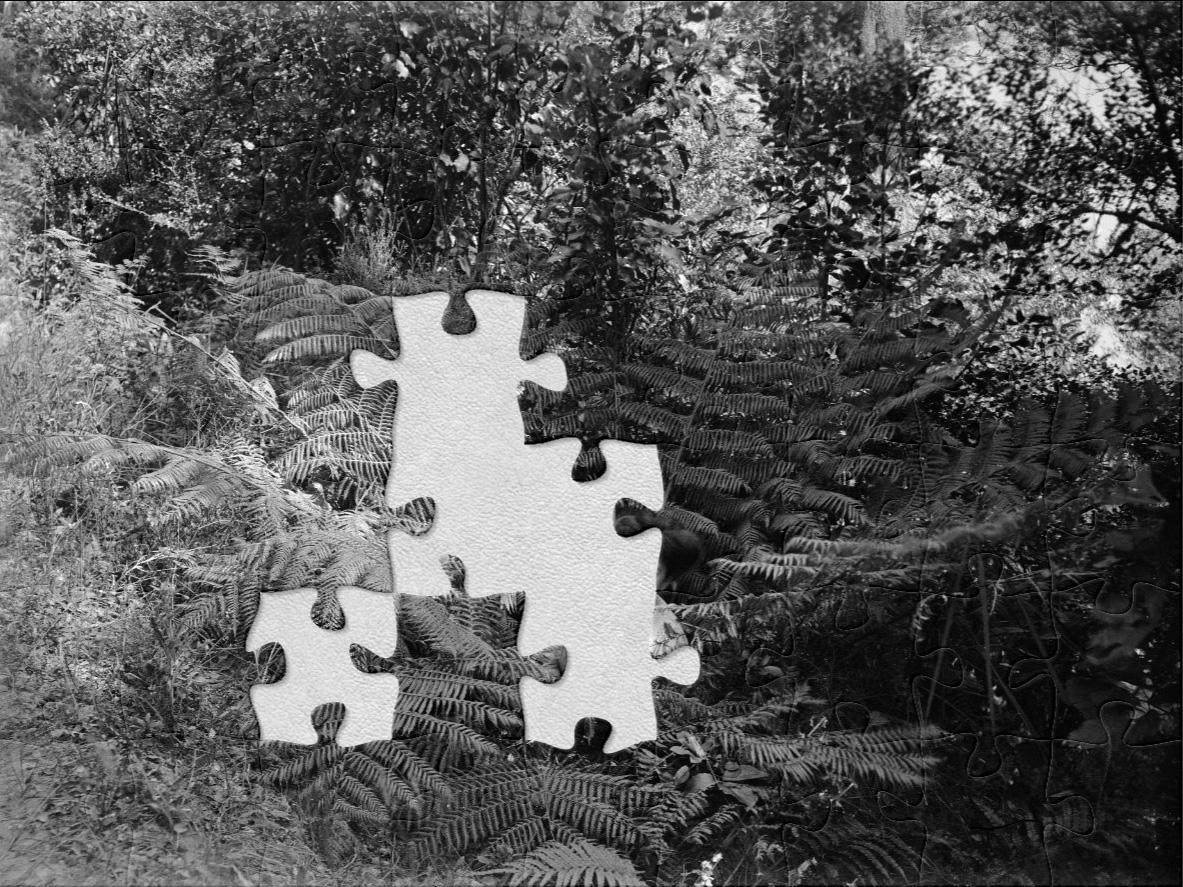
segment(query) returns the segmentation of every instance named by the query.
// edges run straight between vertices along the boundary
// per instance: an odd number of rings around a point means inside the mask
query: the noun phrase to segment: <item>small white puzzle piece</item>
[[[624,497],[661,502],[662,482],[656,447],[605,440],[601,445],[609,467],[601,478],[587,483],[574,483],[570,471],[581,444],[571,439],[526,446],[516,392],[524,376],[554,389],[565,384],[565,369],[554,354],[523,362],[517,353],[525,305],[518,296],[479,290],[466,294],[478,320],[474,333],[452,337],[441,328],[447,293],[433,293],[395,300],[394,312],[402,350],[394,362],[359,350],[350,357],[355,379],[365,388],[393,378],[399,385],[392,466],[385,497],[393,509],[419,497],[431,497],[437,506],[431,530],[417,537],[393,529],[388,536],[397,593],[444,596],[451,588],[440,559],[451,554],[464,561],[466,592],[475,597],[523,590],[527,599],[518,647],[526,655],[552,645],[567,647],[567,666],[560,681],[546,686],[524,678],[521,688],[527,738],[565,748],[572,746],[575,725],[582,717],[603,717],[614,725],[606,750],[612,752],[657,736],[651,681],[658,674],[680,683],[693,683],[698,673],[698,652],[682,647],[658,662],[649,655],[654,617],[654,583],[661,541],[655,532],[626,538],[615,534],[615,502]]]
[[[261,741],[284,741],[307,745],[318,742],[311,720],[312,711],[321,704],[339,702],[345,705],[345,715],[335,740],[341,747],[391,738],[398,687],[398,677],[389,673],[365,674],[352,665],[350,646],[356,643],[383,657],[393,655],[397,641],[397,621],[394,596],[355,587],[337,588],[337,596],[346,620],[342,630],[323,630],[312,621],[312,607],[318,594],[314,588],[261,593],[258,613],[248,635],[246,649],[255,653],[268,643],[279,643],[285,650],[286,672],[277,683],[253,685],[249,694],[259,723]]]

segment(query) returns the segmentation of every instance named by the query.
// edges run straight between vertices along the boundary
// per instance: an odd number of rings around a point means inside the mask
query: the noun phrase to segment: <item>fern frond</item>
[[[687,343],[669,339],[662,339],[652,349],[652,356],[667,361],[683,373],[704,374],[716,363],[716,355],[714,349],[700,347]]]
[[[630,364],[621,368],[625,375],[638,384],[673,394],[691,403],[699,397],[703,389],[703,383],[687,376],[678,370],[649,364]]]
[[[756,386],[774,386],[780,383],[801,383],[809,378],[809,371],[800,364],[794,361],[759,359],[722,363],[717,366],[716,382],[725,388],[738,391]]]
[[[446,848],[454,852],[462,852],[472,846],[485,843],[530,819],[536,808],[528,796],[516,795],[503,800],[490,800],[477,807],[466,807],[438,817],[416,837],[415,844],[430,853]]]
[[[466,631],[450,619],[446,607],[434,598],[409,595],[402,595],[400,601],[400,619],[405,620],[410,630],[425,643],[442,655],[452,658],[467,658],[474,659],[484,657],[493,658],[494,651],[489,645],[473,632]]]
[[[506,865],[483,873],[501,879],[511,887],[580,887],[585,884],[600,887],[643,887],[644,882],[630,861],[609,848],[589,841],[570,843],[552,841],[536,849],[529,854]]]
[[[132,485],[132,489],[155,494],[177,490],[193,484],[210,470],[207,465],[182,457],[172,456],[164,466],[138,478]]]
[[[655,802],[664,794],[664,790],[637,785],[632,780],[607,774],[583,772],[575,769],[560,769],[550,771],[545,780],[546,791],[559,795],[574,797],[604,805],[610,805],[622,812],[633,813]]]
[[[501,710],[482,701],[456,698],[443,698],[429,694],[408,692],[400,688],[399,704],[407,714],[425,715],[465,724],[475,730],[503,734],[521,734],[522,718],[515,712]]]
[[[608,804],[596,802],[584,796],[548,795],[546,804],[548,812],[589,837],[596,837],[628,849],[642,847],[648,840],[647,833],[627,816]]]
[[[346,772],[339,775],[335,781],[333,786],[339,797],[356,810],[364,811],[368,816],[368,821],[384,824],[390,819],[390,808],[382,802],[377,794],[367,785],[355,777]]]
[[[677,469],[668,482],[670,489],[695,489],[732,497],[749,495],[751,491],[747,483],[729,471],[722,469],[685,466]]]
[[[418,797],[426,797],[435,802],[446,802],[452,794],[452,789],[441,772],[434,767],[402,741],[393,739],[368,743],[363,747],[365,754],[386,769],[391,776],[405,782]],[[396,790],[399,783],[395,781]]]
[[[547,816],[537,816],[510,829],[497,840],[489,849],[489,853],[494,856],[502,856],[519,857],[553,840],[571,844],[584,840],[578,832]]]
[[[320,333],[295,340],[272,350],[264,358],[265,362],[297,361],[302,359],[344,355],[356,350],[366,350],[380,353],[387,351],[388,341],[373,337],[353,335],[346,333]]]
[[[319,334],[365,334],[365,323],[353,315],[342,313],[330,314],[305,314],[273,324],[259,333],[256,338],[260,343],[306,339]]]
[[[684,445],[690,450],[719,451],[731,453],[757,453],[769,456],[773,455],[767,441],[761,436],[752,432],[706,429],[698,429],[690,432],[686,437]]]
[[[715,841],[725,833],[736,828],[744,819],[744,809],[741,805],[734,803],[727,803],[720,809],[712,813],[687,832],[684,839],[690,844],[699,845],[710,843]]]
[[[688,724],[697,723],[714,716],[715,711],[713,707],[683,693],[658,687],[654,689],[654,699],[661,723],[658,728],[663,730],[666,724],[679,728]]]
[[[649,819],[653,824],[674,831],[682,831],[686,824],[702,818],[715,803],[707,791],[689,793],[677,792],[667,792],[663,799],[650,810]]]
[[[444,720],[427,715],[404,710],[399,705],[394,712],[394,732],[395,738],[403,739],[415,736],[430,734],[434,737],[436,742],[450,746],[452,750],[470,753],[479,758],[489,757],[500,758],[504,755],[499,747],[464,724]]]
[[[627,402],[620,406],[620,414],[621,418],[638,424],[642,426],[664,434],[668,439],[675,440],[680,436],[685,427],[686,422],[684,418],[664,408],[645,403]]]
[[[809,879],[827,883],[843,883],[855,878],[872,883],[895,884],[915,881],[916,866],[905,866],[902,861],[918,857],[917,852],[898,834],[879,825],[871,826],[852,817],[832,815],[825,828],[815,831],[792,827],[787,834],[786,851],[788,868],[807,871]]]
[[[818,737],[766,737],[728,731],[712,732],[723,750],[761,769],[774,770],[798,784],[808,785],[824,778],[843,778],[862,782],[871,780],[888,787],[905,788],[923,786],[926,772],[939,761],[925,746],[940,737],[940,732],[933,727],[903,727],[863,733],[828,733]]]
[[[264,780],[270,784],[278,786],[290,785],[326,771],[338,764],[343,754],[343,749],[335,743],[317,746],[313,748],[285,746],[281,753],[289,758],[277,768],[269,770],[264,774]]]

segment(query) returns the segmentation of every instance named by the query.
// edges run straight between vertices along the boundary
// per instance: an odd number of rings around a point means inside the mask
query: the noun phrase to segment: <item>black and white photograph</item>
[[[797,887],[801,885],[1151,885],[1180,883],[1183,356],[1183,0],[3,0],[0,10],[0,887]]]

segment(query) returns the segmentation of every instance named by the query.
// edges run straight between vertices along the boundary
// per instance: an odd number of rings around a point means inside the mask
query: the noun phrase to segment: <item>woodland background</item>
[[[4,3],[0,43],[0,375],[3,799],[0,881],[7,883],[511,883],[515,884],[1124,883],[1176,881],[1179,873],[1180,207],[1180,4],[1173,2],[953,2]],[[283,672],[282,651],[252,659],[243,644],[261,593],[315,585],[321,624],[340,624],[335,587],[390,588],[384,531],[425,517],[382,504],[397,393],[392,384],[361,392],[347,370],[351,349],[395,353],[390,296],[480,286],[530,297],[525,351],[560,350],[574,382],[561,398],[527,387],[521,401],[529,439],[582,438],[576,476],[597,476],[603,438],[659,444],[668,503],[661,515],[629,512],[704,550],[692,567],[666,563],[661,587],[672,644],[692,643],[703,656],[703,677],[688,689],[657,683],[661,737],[618,755],[603,755],[604,724],[586,721],[571,753],[523,743],[517,679],[557,676],[562,658],[516,654],[521,598],[468,599],[459,573],[449,599],[400,598],[400,648],[389,661],[358,654],[357,667],[401,675],[392,739],[345,751],[333,743],[340,708],[318,710],[318,747],[260,746],[247,689]],[[448,321],[459,332],[470,319],[456,297]]]

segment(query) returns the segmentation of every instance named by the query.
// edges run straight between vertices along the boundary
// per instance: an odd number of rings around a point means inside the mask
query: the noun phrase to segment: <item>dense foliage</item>
[[[317,710],[318,745],[256,747],[263,781],[292,791],[312,845],[332,865],[384,854],[402,873],[457,868],[509,883],[661,884],[1121,880],[1136,871],[1169,878],[1179,823],[1177,800],[1142,789],[1178,781],[1179,470],[1180,8],[1177,3],[834,3],[33,3],[5,21],[0,57],[18,60],[0,79],[6,251],[3,387],[7,538],[77,554],[129,598],[138,642],[92,659],[85,733],[195,744],[217,733],[246,748],[257,731],[245,689],[283,673],[283,651],[272,645],[252,668],[242,647],[262,593],[315,586],[319,624],[340,626],[337,587],[392,588],[385,531],[423,527],[431,512],[383,504],[398,389],[391,383],[363,390],[348,371],[351,350],[398,353],[390,299],[435,288],[450,291],[449,332],[469,330],[466,288],[504,288],[530,299],[522,352],[559,351],[573,381],[560,396],[527,385],[520,399],[527,439],[581,438],[576,478],[599,476],[605,438],[650,442],[660,447],[667,502],[653,522],[699,556],[660,577],[665,644],[696,646],[704,674],[691,688],[658,683],[659,739],[612,756],[602,753],[607,724],[584,721],[570,753],[523,742],[518,679],[558,677],[562,652],[517,653],[521,598],[469,599],[459,570],[447,600],[399,596],[400,646],[390,660],[359,652],[357,667],[401,676],[392,738],[347,750],[334,744],[340,706]]]

